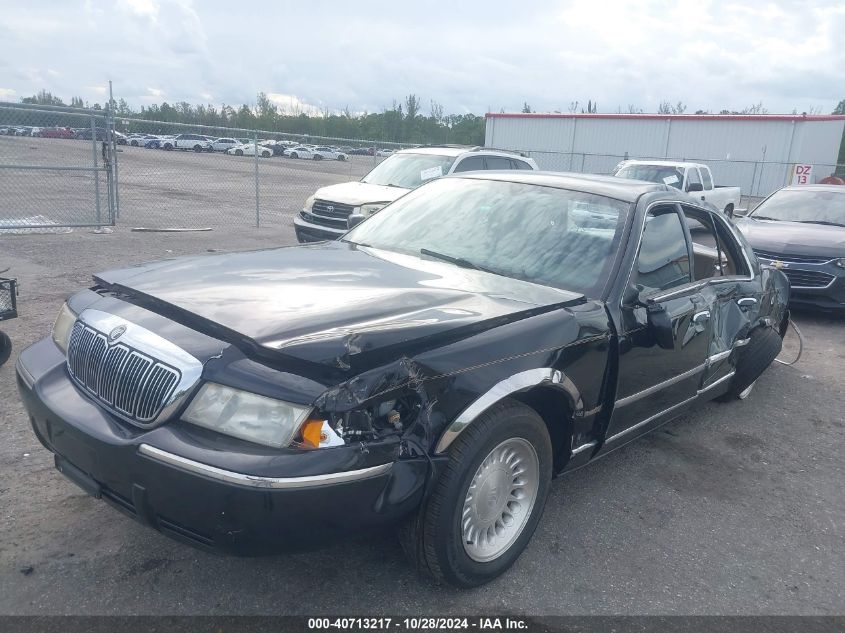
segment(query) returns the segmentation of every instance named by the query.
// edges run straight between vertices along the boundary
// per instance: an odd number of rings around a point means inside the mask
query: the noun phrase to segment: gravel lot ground
[[[255,158],[176,150],[168,151],[120,145],[118,159],[120,225],[136,227],[195,227],[254,226],[256,218]],[[58,223],[96,224],[94,174],[82,171],[27,171],[15,169],[0,172],[3,196],[0,206],[0,223],[10,218],[43,215]],[[282,157],[258,158],[260,219],[263,226],[278,226],[289,224],[291,216],[318,187],[362,178],[382,158],[351,156],[346,162],[298,160]],[[0,136],[0,163],[19,165],[93,167],[91,141]],[[99,182],[102,217],[106,217],[106,182],[101,172]]]
[[[46,335],[64,297],[89,283],[92,272],[126,264],[177,255],[293,244],[293,230],[283,219],[261,230],[239,225],[202,234],[132,234],[125,225],[104,236],[80,228],[67,235],[0,235],[0,269],[10,265],[21,283],[20,318],[2,324],[17,345],[11,361],[0,369],[0,614],[261,614],[372,613],[629,614],[845,614],[845,396],[841,374],[845,358],[845,320],[806,312],[796,315],[807,341],[803,359],[794,367],[775,365],[763,376],[749,400],[729,404],[712,403],[554,483],[544,517],[530,546],[511,571],[490,585],[467,592],[431,586],[415,576],[391,533],[372,533],[355,540],[328,543],[321,551],[258,559],[223,558],[193,550],[139,525],[81,491],[53,469],[52,456],[35,440],[16,392],[13,365],[18,350]],[[252,166],[227,157],[173,153],[168,161],[208,161],[208,185],[242,177]],[[284,166],[285,177],[299,170],[303,199],[321,183],[347,179],[333,164]],[[169,185],[127,178],[124,209],[160,198],[177,210],[183,207],[166,197]],[[153,156],[160,152],[130,149]]]

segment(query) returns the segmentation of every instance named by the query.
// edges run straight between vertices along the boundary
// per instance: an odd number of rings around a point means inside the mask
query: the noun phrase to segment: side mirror
[[[359,213],[353,213],[348,217],[347,224],[348,229],[352,229],[359,224],[364,221],[365,217]]]
[[[660,348],[670,350],[675,350],[675,338],[671,319],[663,306],[659,304],[649,304],[646,306],[649,329],[655,341]]]
[[[703,191],[703,187],[702,183],[689,183],[687,187],[687,192],[699,192]]]

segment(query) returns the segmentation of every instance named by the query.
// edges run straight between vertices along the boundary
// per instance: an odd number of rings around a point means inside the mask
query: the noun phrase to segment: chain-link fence
[[[13,104],[0,104],[0,189],[3,199],[0,209],[0,232],[55,231],[77,226],[101,226],[113,223],[112,153],[109,138],[109,122],[106,113],[86,110],[70,111],[42,106],[29,106]]]
[[[577,153],[527,150],[525,153],[535,159],[541,169],[555,171],[565,171],[582,173],[613,174],[620,162],[628,159],[686,161],[701,163],[709,165],[716,185],[733,186],[740,187],[743,197],[753,198],[764,197],[773,191],[791,182],[794,164],[780,162],[713,159],[690,156],[665,157],[635,156],[626,153],[620,154]],[[832,175],[845,176],[845,164],[831,164],[813,164],[809,184],[816,183]]]
[[[0,103],[0,185],[4,196],[0,211],[0,232],[115,224],[143,228],[212,228],[232,226],[289,226],[305,200],[323,186],[360,179],[399,144],[360,139],[330,138],[252,129],[191,125],[135,118],[113,117],[109,111],[35,105]],[[681,155],[673,159],[707,163],[718,185],[740,186],[745,206],[753,206],[755,200],[790,182],[793,165],[778,162],[723,160]],[[542,170],[610,174],[623,159],[651,157],[617,154],[528,151]],[[845,174],[845,165],[814,165],[810,183],[835,173]]]
[[[289,225],[307,198],[322,186],[360,179],[385,157],[381,155],[399,145],[358,139],[330,138],[278,133],[264,130],[191,125],[141,119],[116,118],[119,152],[118,189],[119,193],[118,222],[136,227],[169,228],[212,228],[231,225],[260,226]]]

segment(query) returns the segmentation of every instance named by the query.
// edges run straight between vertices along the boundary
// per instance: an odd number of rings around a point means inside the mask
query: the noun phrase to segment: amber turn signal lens
[[[302,444],[314,448],[318,448],[320,444],[322,432],[323,420],[307,420],[301,427]]]

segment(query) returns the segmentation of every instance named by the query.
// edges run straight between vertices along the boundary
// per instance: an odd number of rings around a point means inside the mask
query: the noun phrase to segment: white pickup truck
[[[728,217],[732,217],[735,209],[739,206],[741,195],[741,188],[732,186],[716,186],[708,166],[700,163],[652,160],[627,160],[617,165],[614,176],[647,181],[668,185],[686,192],[692,196],[708,202],[725,213]]]

